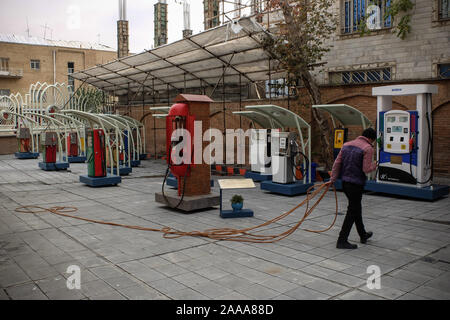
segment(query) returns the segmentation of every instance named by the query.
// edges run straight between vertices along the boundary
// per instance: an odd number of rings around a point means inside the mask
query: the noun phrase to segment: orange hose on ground
[[[75,207],[56,207],[46,208],[32,205],[19,207],[15,209],[16,212],[37,214],[47,212],[57,215],[93,223],[120,227],[137,230],[146,231],[161,232],[165,238],[172,239],[187,236],[200,237],[204,237],[216,240],[221,240],[260,243],[270,243],[278,241],[288,236],[298,229],[325,196],[329,190],[331,184],[330,182],[316,186],[313,186],[308,189],[306,199],[296,206],[279,216],[254,227],[239,229],[224,228],[216,229],[208,229],[204,231],[192,231],[188,232],[180,231],[168,227],[164,227],[160,229],[137,226],[127,225],[75,216],[68,214],[79,210]],[[292,213],[305,204],[306,202],[306,208],[304,216],[288,230],[278,234],[272,235],[265,235],[250,233],[250,232],[279,221]],[[331,229],[336,221],[338,213],[338,204],[336,190],[333,184],[336,204],[336,212],[333,220],[330,226],[322,230],[314,230],[304,229],[305,231],[317,233],[325,232]],[[309,207],[309,201],[316,197],[323,189],[323,192],[310,209]],[[316,187],[318,188],[311,193],[311,190]]]

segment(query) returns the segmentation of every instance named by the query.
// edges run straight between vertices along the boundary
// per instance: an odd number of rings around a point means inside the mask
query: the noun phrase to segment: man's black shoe
[[[336,248],[341,249],[357,249],[357,245],[356,244],[352,244],[347,241],[343,242],[339,242],[338,240],[336,247]]]
[[[366,234],[362,237],[361,237],[360,241],[361,239],[361,243],[365,244],[369,238],[371,238],[373,234],[373,232],[366,232]]]

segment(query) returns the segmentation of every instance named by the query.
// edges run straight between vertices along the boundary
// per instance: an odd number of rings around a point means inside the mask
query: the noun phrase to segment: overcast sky
[[[27,18],[30,36],[44,37],[45,24],[51,29],[46,29],[46,38],[56,40],[78,40],[104,44],[116,49],[117,43],[118,0],[1,0],[0,21],[0,33],[5,34],[27,35]],[[153,23],[154,5],[158,0],[127,0],[127,19],[129,23],[129,44],[131,53],[138,53],[146,49],[150,49],[153,44],[154,30]],[[183,7],[178,0],[167,0],[169,21],[168,28],[169,43],[182,38],[183,20]],[[203,31],[203,0],[190,0],[191,8],[191,29],[196,33]]]

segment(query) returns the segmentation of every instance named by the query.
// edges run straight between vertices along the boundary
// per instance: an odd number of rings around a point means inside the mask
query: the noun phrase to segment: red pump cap
[[[168,116],[183,116],[187,117],[189,114],[189,108],[188,104],[181,103],[177,103],[172,106],[169,111]]]

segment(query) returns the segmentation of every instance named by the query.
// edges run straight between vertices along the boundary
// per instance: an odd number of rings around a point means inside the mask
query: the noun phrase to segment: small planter
[[[245,175],[246,171],[246,169],[239,169],[239,174],[243,176]]]
[[[239,203],[232,203],[232,207],[234,212],[240,211],[243,207],[243,202]]]
[[[243,202],[244,200],[242,196],[240,195],[234,195],[231,199],[231,203],[233,210],[233,212],[238,212],[242,210],[243,206]]]
[[[227,171],[228,175],[234,175],[234,168],[232,167],[227,167]]]

